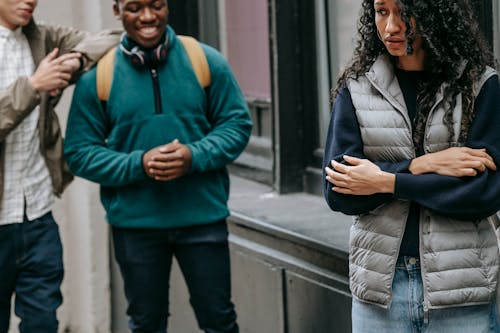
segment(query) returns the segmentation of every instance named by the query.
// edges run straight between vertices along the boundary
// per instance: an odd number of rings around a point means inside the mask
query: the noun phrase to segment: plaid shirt
[[[4,144],[5,150],[4,193],[0,210],[0,224],[18,223],[23,222],[24,214],[31,220],[35,219],[49,212],[54,201],[50,175],[40,151],[40,145],[38,125],[39,111],[37,106],[6,138]],[[28,41],[20,28],[13,31],[0,25],[0,89],[5,89],[21,76],[31,76],[34,72],[35,67]]]

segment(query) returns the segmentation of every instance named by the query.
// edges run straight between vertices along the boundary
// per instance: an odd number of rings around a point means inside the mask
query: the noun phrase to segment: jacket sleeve
[[[330,208],[335,211],[339,211],[345,214],[354,215],[365,213],[393,199],[393,196],[388,194],[378,194],[363,196],[342,194],[332,191],[332,184],[325,179],[326,175],[324,167],[331,167],[331,161],[334,160],[340,163],[344,163],[343,156],[348,155],[364,159],[366,158],[363,151],[363,144],[360,132],[359,125],[349,91],[345,86],[340,92],[336,99],[332,112],[325,148],[323,167],[323,189],[325,198]],[[398,162],[381,162],[371,161],[376,164],[384,171],[393,173],[400,172],[408,172],[409,160]]]
[[[84,70],[88,70],[111,48],[117,45],[122,31],[120,30],[110,30],[110,29],[95,33],[79,30],[73,28],[60,26],[44,25],[43,27],[46,31],[48,51],[50,51],[57,46],[60,50],[60,54],[71,52],[79,52],[83,54],[86,60]]]
[[[83,70],[87,70],[94,66],[101,57],[110,49],[116,46],[119,42],[120,37],[123,31],[120,30],[104,30],[100,32],[93,34],[89,34],[74,47],[72,51],[79,52],[83,54],[86,60]]]
[[[41,97],[39,93],[33,88],[28,80],[28,77],[23,76],[17,78],[17,80],[4,90],[0,91],[0,142],[3,142],[9,133],[17,127],[25,117],[29,115],[36,106],[40,103]]]
[[[140,150],[124,153],[115,151],[107,147],[107,139],[110,130],[107,116],[96,94],[96,76],[95,69],[84,74],[77,84],[74,92],[66,129],[65,154],[69,167],[74,174],[105,186],[122,186],[131,184],[148,178],[142,166],[142,157],[145,152]]]
[[[252,125],[247,104],[228,64],[221,54],[209,47],[202,45],[208,60],[211,76],[211,85],[207,88],[208,108],[207,114],[212,126],[211,131],[202,139],[188,145],[192,155],[191,172],[204,172],[222,168],[237,158],[247,145],[250,136]]]
[[[45,25],[41,24],[38,29],[43,30],[43,34],[47,51],[50,51],[56,47],[60,48],[60,54],[75,51],[82,52],[87,59],[85,68],[82,70],[87,70],[111,47],[117,44],[119,40],[120,31],[116,30],[108,30],[98,33],[92,33],[81,31],[71,28],[56,26]],[[29,82],[28,77],[22,76],[8,87],[0,92],[0,142],[5,140],[6,136],[19,125],[25,117],[29,115],[38,104],[42,101],[41,96],[37,91],[35,91]],[[72,81],[73,82],[78,78],[81,72],[74,74]]]
[[[466,177],[460,178],[443,176],[435,174],[414,175],[407,173],[396,173],[395,197],[415,201],[421,205],[449,217],[466,220],[483,218],[495,214],[500,208],[500,85],[498,81],[498,76],[494,76],[485,83],[476,99],[475,108],[476,106],[475,117],[470,129],[466,146],[473,148],[486,148],[488,153],[492,156],[497,167],[497,171],[488,170],[473,177]]]

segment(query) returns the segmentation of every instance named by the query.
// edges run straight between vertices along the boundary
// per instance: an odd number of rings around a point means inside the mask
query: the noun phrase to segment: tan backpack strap
[[[116,52],[116,48],[112,48],[99,60],[97,64],[96,75],[96,79],[97,95],[100,101],[107,101],[109,96],[112,82],[114,65],[115,56]]]
[[[200,44],[195,38],[187,36],[178,36],[182,43],[187,53],[193,67],[196,76],[200,84],[203,88],[207,88],[210,84],[211,79],[210,76],[210,72],[208,62],[205,54]]]

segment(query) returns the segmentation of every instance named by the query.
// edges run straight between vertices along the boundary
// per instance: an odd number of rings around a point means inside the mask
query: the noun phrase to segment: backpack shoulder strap
[[[209,67],[207,59],[205,54],[201,46],[198,41],[194,38],[189,36],[178,36],[182,43],[187,53],[193,67],[196,76],[200,84],[203,88],[207,88],[210,84],[211,79]]]
[[[200,84],[203,88],[207,88],[210,84],[211,80],[209,66],[204,52],[198,41],[192,37],[186,36],[178,36],[182,43],[187,53],[194,70],[196,76]],[[107,101],[109,96],[113,77],[114,63],[116,51],[116,48],[112,48],[97,63],[96,81],[97,93],[99,100],[103,101]]]
[[[115,56],[116,52],[116,48],[112,48],[99,60],[97,64],[96,75],[96,79],[97,95],[100,100],[104,102],[108,100],[112,82]]]

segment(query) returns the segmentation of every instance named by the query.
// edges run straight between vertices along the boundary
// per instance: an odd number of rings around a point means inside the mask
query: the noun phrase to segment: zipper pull
[[[157,69],[154,67],[150,67],[150,71],[152,79],[155,107],[155,114],[160,114],[162,113],[161,92],[159,85],[159,79]]]
[[[423,314],[424,324],[428,324],[429,322],[429,311],[426,303],[424,303],[423,308],[423,312],[424,310]]]

